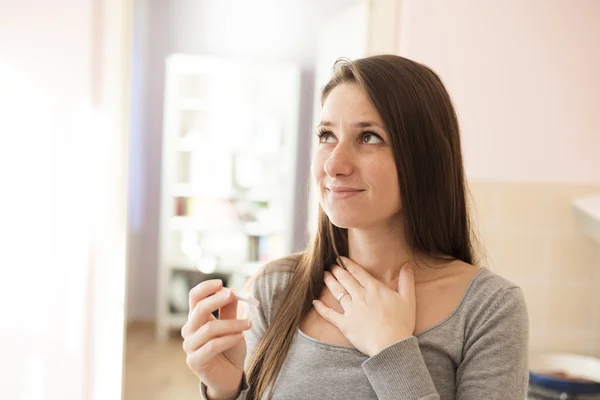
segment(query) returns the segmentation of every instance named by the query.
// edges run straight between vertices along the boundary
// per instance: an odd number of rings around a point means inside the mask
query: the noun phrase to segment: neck
[[[422,267],[439,264],[433,259],[416,253],[408,246],[400,214],[396,220],[386,225],[373,226],[365,229],[361,228],[348,228],[348,236],[349,258],[369,272],[372,276],[388,286],[396,287],[400,271],[403,265],[409,261],[414,268],[416,281],[427,280],[431,272],[429,268]]]
[[[383,224],[366,228],[348,228],[348,238],[349,258],[361,266],[377,279],[386,284],[392,283],[398,279],[399,272],[402,266],[413,259],[412,253],[407,244],[402,222],[401,218],[397,218],[394,222]]]

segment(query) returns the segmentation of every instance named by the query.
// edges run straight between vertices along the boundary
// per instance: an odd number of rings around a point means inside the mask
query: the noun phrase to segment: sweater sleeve
[[[512,287],[504,290],[490,306],[481,320],[466,339],[463,351],[463,359],[457,370],[457,399],[466,400],[486,398],[490,400],[501,399],[521,400],[526,397],[528,382],[528,352],[529,332],[528,313],[524,297],[521,289],[517,287]]]
[[[464,344],[462,361],[456,372],[456,400],[502,399],[519,400],[526,398],[528,379],[527,355],[528,351],[528,316],[525,302],[521,289],[516,286],[502,291],[479,318],[477,324],[471,329]],[[416,337],[411,337],[392,345],[365,361],[362,367],[379,399],[436,400],[440,398],[423,358]]]
[[[436,400],[440,399],[421,353],[416,336],[412,336],[388,347],[365,361],[362,367],[379,400],[409,399],[414,400]]]

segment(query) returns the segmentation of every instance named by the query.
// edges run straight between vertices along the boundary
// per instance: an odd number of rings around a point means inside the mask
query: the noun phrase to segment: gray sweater
[[[450,400],[454,399],[467,400],[525,400],[528,381],[527,355],[528,351],[528,315],[521,288],[486,269],[481,269],[473,279],[462,300],[454,312],[440,323],[417,335],[393,344],[370,358],[354,348],[325,343],[308,336],[298,329],[274,387],[274,399],[311,399]],[[298,258],[294,255],[272,262],[263,267],[250,287],[250,293],[261,302],[259,310],[245,304],[246,317],[252,320],[252,328],[245,333],[248,350],[246,366],[270,322],[274,318],[283,299],[285,289]],[[249,387],[244,373],[239,399],[245,399]],[[202,399],[206,399],[206,386],[201,382]]]

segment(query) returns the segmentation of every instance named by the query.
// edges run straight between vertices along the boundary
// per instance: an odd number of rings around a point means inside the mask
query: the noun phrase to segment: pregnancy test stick
[[[250,295],[240,292],[233,290],[234,296],[235,296],[237,300],[245,302],[253,305],[258,308],[260,304],[260,303],[257,299]]]

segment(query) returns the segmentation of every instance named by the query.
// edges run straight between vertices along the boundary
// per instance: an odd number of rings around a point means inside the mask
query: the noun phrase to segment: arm
[[[436,400],[440,399],[421,353],[416,336],[412,336],[388,347],[365,361],[362,365],[364,371],[379,399],[384,400],[406,399],[415,400]]]
[[[528,314],[522,291],[517,286],[504,290],[492,304],[479,323],[468,336],[463,349],[463,360],[457,371],[457,399],[466,400],[485,398],[490,400],[499,399],[525,399],[528,383],[528,339],[529,333]]]
[[[519,400],[526,398],[528,379],[527,355],[528,351],[528,318],[526,306],[521,289],[513,287],[503,291],[478,318],[478,322],[467,335],[463,350],[463,359],[456,372],[456,400],[502,399]],[[362,366],[379,399],[386,399],[436,400],[440,399],[422,356],[416,337],[411,337],[392,345],[365,361]]]

